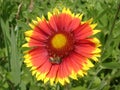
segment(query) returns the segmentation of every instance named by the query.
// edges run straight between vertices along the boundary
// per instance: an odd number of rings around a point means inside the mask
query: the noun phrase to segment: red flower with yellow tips
[[[70,83],[70,78],[75,79],[79,78],[77,77],[82,77],[87,74],[87,70],[92,67],[94,66],[91,61],[91,60],[98,61],[98,57],[100,57],[100,53],[101,51],[99,48],[101,45],[99,40],[95,37],[93,36],[97,33],[101,31],[93,29],[95,28],[97,24],[92,24],[92,19],[83,22],[82,19],[83,14],[75,14],[71,12],[69,8],[63,8],[62,12],[56,8],[52,12],[48,12],[48,16],[47,20],[43,15],[41,18],[37,17],[37,21],[33,20],[31,24],[29,24],[31,28],[31,30],[26,31],[25,34],[27,42],[27,43],[22,46],[25,47],[30,47],[30,50],[26,52],[24,57],[26,61],[24,61],[27,66],[31,68],[32,74],[33,75],[38,79],[36,80],[41,80],[45,83],[49,81],[51,85],[58,83],[65,85],[66,83]]]

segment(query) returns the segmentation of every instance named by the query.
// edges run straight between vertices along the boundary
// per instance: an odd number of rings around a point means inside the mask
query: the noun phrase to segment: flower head
[[[101,31],[99,30],[94,30],[97,24],[92,24],[92,19],[83,22],[82,19],[83,14],[75,14],[71,12],[69,8],[63,8],[62,12],[56,8],[52,12],[48,12],[48,16],[47,20],[43,15],[41,18],[37,17],[37,21],[33,20],[31,24],[29,24],[32,29],[25,32],[27,43],[22,46],[24,47],[28,47],[32,48],[29,51],[25,52],[25,57],[24,55],[26,65],[31,68],[32,74],[32,75],[36,76],[37,80],[41,80],[45,82],[44,83],[48,82],[52,85],[55,83],[59,83],[63,85],[67,84],[65,83],[70,83],[70,79],[68,78],[77,79],[79,76],[82,77],[87,74],[87,70],[92,67],[94,66],[91,61],[91,60],[98,61],[98,57],[100,57],[100,54],[101,50],[99,49],[100,45],[101,45],[99,40],[95,37],[92,37],[97,33]]]

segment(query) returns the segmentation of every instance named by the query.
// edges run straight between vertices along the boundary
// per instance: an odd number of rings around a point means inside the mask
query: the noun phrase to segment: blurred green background
[[[0,0],[0,90],[120,90],[120,0]],[[41,17],[43,15],[47,16],[47,12],[52,10],[52,9],[56,7],[62,9],[63,7],[67,7],[71,9],[73,13],[83,13],[84,15],[83,20],[87,20],[93,17],[94,19],[94,23],[98,23],[97,29],[101,29],[100,33],[96,35],[100,40],[102,44],[101,50],[102,49],[101,57],[98,63],[95,63],[95,67],[90,69],[87,76],[78,79],[78,81],[72,79],[70,85],[66,86],[62,86],[58,85],[50,86],[48,82],[48,84],[44,84],[40,81],[36,81],[35,77],[31,76],[31,71],[30,73],[29,68],[27,68],[23,62],[23,54],[22,52],[26,49],[21,47],[22,44],[25,43],[24,34],[25,31],[29,29],[28,23],[30,23],[32,19],[36,19],[37,15]]]

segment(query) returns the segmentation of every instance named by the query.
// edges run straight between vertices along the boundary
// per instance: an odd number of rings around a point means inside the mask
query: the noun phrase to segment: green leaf
[[[102,63],[102,68],[107,69],[116,69],[120,68],[120,63],[116,62],[110,62],[106,63]]]
[[[84,87],[80,86],[73,88],[70,89],[73,90],[88,90]]]
[[[26,84],[23,82],[21,82],[20,86],[21,90],[26,90]]]
[[[1,22],[2,31],[4,35],[5,40],[7,39],[11,40],[10,39],[9,26],[9,25],[8,21],[4,22],[1,18],[0,22]]]
[[[94,80],[92,86],[94,88],[99,86],[101,82],[100,78],[96,76],[95,78],[94,76]]]
[[[40,88],[35,85],[31,85],[30,88],[30,90],[40,90]]]
[[[17,43],[15,34],[13,30],[11,30],[11,51],[10,55],[11,53],[10,58],[11,56],[10,60],[11,70],[12,79],[13,81],[12,82],[16,85],[18,85],[20,82],[20,58],[18,54]]]

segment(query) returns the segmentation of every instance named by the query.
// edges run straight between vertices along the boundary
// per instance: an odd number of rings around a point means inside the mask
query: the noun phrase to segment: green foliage
[[[0,90],[70,90],[120,90],[120,8],[118,10],[118,5],[120,6],[120,1],[118,0],[0,0]],[[97,21],[98,25],[97,28],[101,30],[101,34],[100,32],[97,36],[100,40],[102,44],[101,50],[102,49],[101,57],[99,61],[99,63],[95,63],[95,67],[91,69],[88,71],[88,75],[82,78],[81,79],[80,77],[78,81],[75,80],[71,81],[70,85],[65,87],[59,85],[49,86],[49,84],[44,84],[40,81],[38,82],[31,74],[28,68],[26,68],[23,62],[23,55],[22,53],[24,48],[21,47],[22,44],[25,43],[24,36],[24,32],[29,29],[28,24],[32,19],[36,19],[37,16],[47,15],[47,12],[52,10],[55,7],[60,8],[64,7],[68,7],[73,11],[76,13],[84,13],[83,21],[89,19],[93,17],[95,24]],[[118,14],[116,16],[117,10]]]

